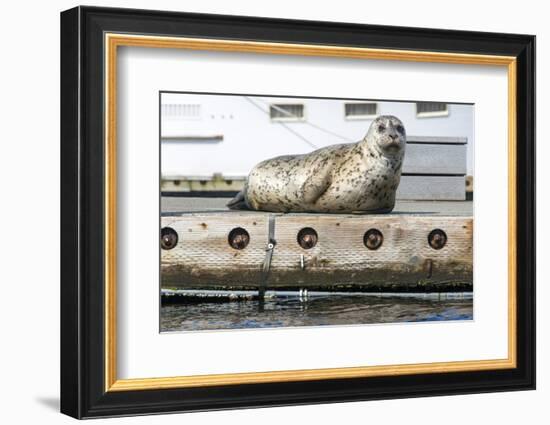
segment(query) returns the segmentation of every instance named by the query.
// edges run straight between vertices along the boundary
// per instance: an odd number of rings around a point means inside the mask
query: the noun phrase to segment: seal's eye
[[[398,125],[396,128],[397,131],[402,134],[404,133],[404,127],[402,125]]]
[[[386,129],[385,125],[381,124],[379,124],[377,130],[379,131],[377,132],[382,132],[386,130]]]

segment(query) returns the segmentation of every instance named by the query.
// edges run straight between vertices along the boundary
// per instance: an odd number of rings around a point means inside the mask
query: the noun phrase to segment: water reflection
[[[211,299],[198,300],[183,299],[176,303],[163,303],[161,310],[161,332],[255,328],[364,324],[456,320],[471,320],[473,316],[473,302],[471,294],[449,295],[384,295],[332,295],[314,296],[306,299],[296,296],[281,296],[266,298],[262,309],[257,299],[243,299],[230,301]]]

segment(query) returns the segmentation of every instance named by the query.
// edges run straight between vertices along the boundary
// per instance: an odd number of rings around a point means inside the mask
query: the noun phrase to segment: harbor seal
[[[245,209],[275,212],[363,213],[390,213],[394,208],[396,190],[400,181],[401,171],[406,145],[406,135],[403,123],[395,116],[378,116],[371,124],[365,137],[357,143],[330,145],[307,154],[280,156],[260,162],[251,170],[243,189],[226,205],[231,209]]]

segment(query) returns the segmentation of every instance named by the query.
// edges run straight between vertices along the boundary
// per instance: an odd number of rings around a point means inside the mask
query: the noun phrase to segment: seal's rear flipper
[[[235,197],[226,204],[228,208],[238,210],[243,210],[248,209],[248,207],[246,203],[244,195],[244,191],[240,191]]]

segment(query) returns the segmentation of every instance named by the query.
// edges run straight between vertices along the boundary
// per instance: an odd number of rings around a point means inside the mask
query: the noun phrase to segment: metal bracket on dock
[[[258,294],[260,302],[263,302],[265,298],[265,294],[269,272],[270,270],[273,253],[276,243],[276,241],[274,237],[275,233],[275,216],[270,214],[268,224],[268,242],[265,250],[266,254],[264,260]]]

